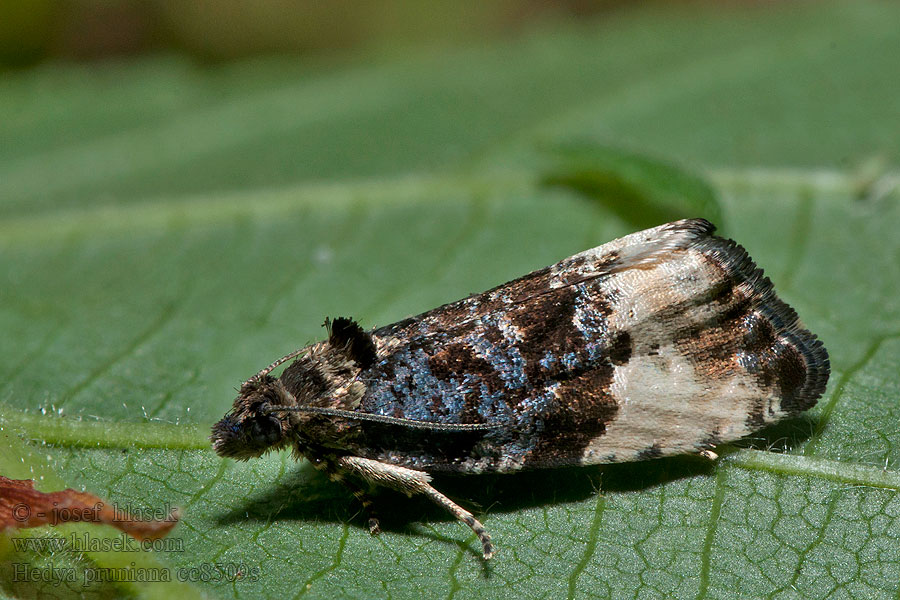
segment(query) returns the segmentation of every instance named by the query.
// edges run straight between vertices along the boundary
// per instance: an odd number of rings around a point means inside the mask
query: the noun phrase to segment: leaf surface
[[[0,328],[7,343],[0,345],[0,474],[33,479],[44,492],[73,486],[136,509],[180,507],[184,515],[168,546],[149,553],[16,552],[8,536],[0,545],[1,590],[12,597],[69,596],[465,598],[711,597],[886,598],[900,594],[900,456],[897,401],[900,358],[900,210],[896,175],[865,166],[896,163],[900,118],[883,99],[900,97],[888,50],[899,42],[893,5],[863,2],[718,14],[664,8],[631,11],[599,25],[551,28],[482,47],[317,66],[272,60],[205,69],[164,58],[101,67],[47,66],[0,82],[0,112],[18,117],[1,124],[0,171]],[[368,326],[385,324],[481,290],[658,221],[705,215],[744,245],[831,353],[833,373],[826,395],[809,415],[764,432],[712,466],[690,456],[645,463],[495,476],[436,478],[437,487],[479,514],[499,545],[495,560],[482,564],[473,535],[423,500],[381,493],[384,534],[372,539],[349,494],[285,452],[243,464],[218,459],[207,446],[207,428],[227,410],[240,382],[270,361],[321,336],[324,316],[352,315]],[[69,567],[79,575],[132,562],[165,568],[176,581],[167,587],[111,581],[86,587],[11,581],[16,562]],[[32,529],[36,536],[65,537],[70,530]]]

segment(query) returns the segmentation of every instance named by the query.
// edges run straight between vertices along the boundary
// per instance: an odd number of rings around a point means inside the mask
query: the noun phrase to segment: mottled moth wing
[[[825,388],[829,373],[828,355],[820,342],[799,324],[795,312],[776,297],[770,283],[737,243],[713,236],[711,223],[698,219],[675,222],[618,239],[483,293],[438,308],[402,322],[367,332],[349,317],[325,321],[329,339],[291,352],[244,382],[230,412],[212,427],[211,440],[216,453],[243,461],[288,445],[333,479],[343,482],[364,505],[371,533],[380,530],[371,500],[355,480],[429,498],[472,529],[480,540],[485,560],[495,553],[490,536],[476,517],[431,486],[429,471],[485,472],[549,466],[619,462],[706,450],[744,436],[765,425],[813,406]],[[275,379],[271,371],[292,358],[297,358]]]
[[[346,439],[342,450],[392,464],[432,471],[506,471],[529,467],[620,462],[702,450],[740,438],[763,426],[811,407],[823,392],[829,373],[828,355],[820,341],[799,324],[795,312],[775,296],[772,286],[739,244],[711,235],[715,228],[703,219],[680,221],[628,235],[498,287],[372,332],[377,355],[356,379],[366,386],[356,411],[424,422],[493,424],[497,428],[473,432],[430,432],[374,423],[362,423],[359,434]]]

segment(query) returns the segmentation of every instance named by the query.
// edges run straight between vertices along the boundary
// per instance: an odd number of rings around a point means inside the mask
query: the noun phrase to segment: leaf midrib
[[[233,193],[220,193],[168,199],[153,199],[125,205],[106,205],[47,211],[28,216],[3,219],[0,223],[0,238],[5,246],[32,246],[37,242],[65,239],[88,230],[93,237],[102,233],[126,235],[155,229],[168,230],[175,224],[181,227],[231,222],[237,217],[274,219],[303,210],[334,210],[335,204],[346,205],[361,201],[382,204],[422,204],[425,198],[462,201],[470,199],[472,194],[511,193],[533,189],[541,175],[531,170],[503,168],[470,173],[432,174],[428,173],[386,178],[366,178],[348,182],[315,182],[275,189]],[[858,176],[851,172],[823,169],[761,168],[713,169],[705,173],[718,187],[763,186],[768,190],[835,192],[851,192],[859,186]],[[882,193],[900,188],[900,172],[887,172],[877,180]]]

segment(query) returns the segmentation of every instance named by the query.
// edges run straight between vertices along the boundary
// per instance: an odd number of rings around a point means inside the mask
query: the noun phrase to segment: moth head
[[[286,392],[280,381],[266,375],[258,379],[250,380],[243,385],[238,396],[235,400],[231,411],[213,426],[210,438],[215,452],[221,456],[242,460],[258,457],[271,450],[276,450],[284,447],[291,441],[290,426],[286,416],[269,410],[270,406],[283,404]]]

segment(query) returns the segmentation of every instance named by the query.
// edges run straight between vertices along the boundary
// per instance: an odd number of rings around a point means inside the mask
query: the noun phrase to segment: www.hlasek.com
[[[62,567],[49,564],[38,567],[27,563],[13,563],[13,582],[41,583],[50,585],[79,584],[85,587],[101,583],[130,582],[145,583],[178,581],[183,582],[255,582],[260,579],[261,571],[259,566],[250,567],[242,563],[204,563],[189,567],[153,567],[137,566],[133,561],[126,567],[94,567],[80,570],[70,566]]]
[[[63,551],[84,552],[135,552],[146,551],[169,552],[185,552],[184,540],[179,538],[171,537],[156,539],[137,540],[123,533],[117,537],[103,538],[94,537],[85,532],[81,534],[73,533],[67,536],[19,537],[10,538],[15,552],[29,552],[48,557],[54,553]]]

